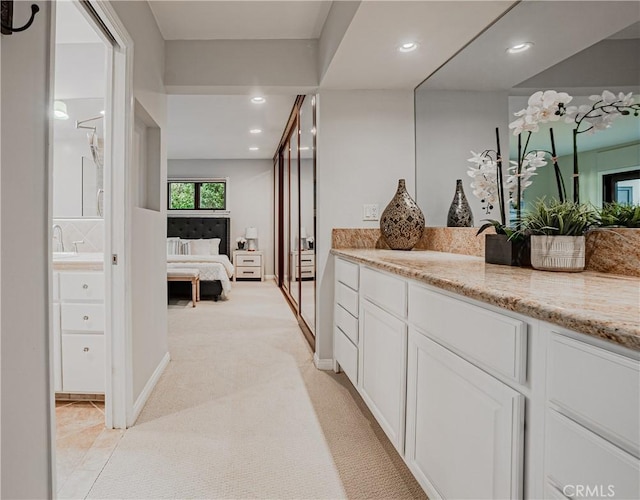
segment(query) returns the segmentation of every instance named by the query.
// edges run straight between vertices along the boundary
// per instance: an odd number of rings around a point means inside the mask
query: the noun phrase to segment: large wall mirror
[[[549,89],[566,92],[573,97],[572,106],[590,102],[588,96],[607,90],[634,94],[635,102],[640,102],[640,9],[637,2],[598,1],[523,1],[516,4],[490,27],[415,89],[416,127],[416,196],[430,226],[446,226],[447,212],[455,191],[456,179],[461,179],[478,227],[484,219],[497,218],[498,206],[486,214],[470,186],[472,180],[467,174],[471,153],[496,148],[496,127],[498,127],[503,156],[506,150],[515,159],[517,142],[507,127],[515,118],[513,113],[527,106],[528,97],[537,91]],[[580,173],[580,201],[601,205],[607,183],[616,175],[620,196],[629,201],[640,202],[640,180],[636,179],[640,164],[640,119],[632,116],[615,119],[610,128],[578,137]],[[557,157],[571,200],[572,196],[572,125],[553,121]],[[532,185],[524,193],[525,206],[541,197],[558,197],[553,166],[549,163],[539,169]],[[531,148],[551,150],[548,127],[542,127],[532,138]],[[519,53],[508,53],[506,49],[522,42],[532,42],[530,49]]]

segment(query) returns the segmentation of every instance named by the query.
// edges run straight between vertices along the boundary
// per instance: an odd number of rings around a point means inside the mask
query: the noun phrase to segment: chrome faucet
[[[78,244],[83,244],[86,242],[83,240],[79,240],[77,241],[73,241],[74,251],[77,255],[78,251]]]
[[[63,233],[62,227],[58,224],[54,224],[52,230],[52,237],[56,242],[54,248],[54,252],[64,252]]]

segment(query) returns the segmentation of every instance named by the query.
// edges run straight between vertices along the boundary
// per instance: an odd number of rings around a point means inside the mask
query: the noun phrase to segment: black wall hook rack
[[[2,0],[0,4],[0,32],[4,35],[10,35],[16,32],[21,32],[26,30],[31,26],[35,19],[35,16],[40,9],[36,4],[31,4],[31,14],[30,18],[26,24],[19,28],[13,28],[13,8],[14,0]]]

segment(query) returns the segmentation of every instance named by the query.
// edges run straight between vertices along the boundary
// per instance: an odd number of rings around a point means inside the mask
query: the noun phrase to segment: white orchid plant
[[[579,203],[579,174],[577,148],[577,135],[586,132],[592,133],[608,128],[617,117],[631,115],[638,117],[640,113],[640,104],[634,102],[633,93],[623,93],[615,94],[607,90],[603,91],[601,95],[593,95],[588,98],[593,104],[585,104],[578,106],[567,106],[573,99],[568,93],[551,90],[535,92],[529,99],[527,108],[514,113],[518,118],[508,126],[519,139],[519,159],[521,152],[521,137],[524,132],[528,133],[525,145],[522,154],[526,155],[526,149],[531,133],[538,132],[540,123],[554,122],[564,118],[565,122],[575,124],[573,131],[573,188],[574,202]],[[566,191],[560,170],[557,164],[553,132],[550,128],[552,150],[550,154],[554,162],[559,198],[562,203],[566,197]]]
[[[509,162],[508,175],[503,179],[498,129],[496,128],[497,150],[487,150],[481,153],[472,152],[468,174],[473,180],[471,184],[474,195],[480,199],[487,214],[498,204],[500,211],[500,220],[491,220],[480,228],[478,235],[492,225],[499,234],[508,234],[510,238],[518,236],[521,217],[521,203],[523,191],[533,183],[532,179],[537,169],[547,164],[549,159],[553,162],[560,203],[566,200],[566,190],[557,159],[553,129],[549,129],[551,150],[528,150],[531,134],[539,131],[540,124],[559,121],[563,119],[568,123],[574,123],[573,136],[573,176],[574,202],[579,203],[579,173],[577,157],[577,135],[586,132],[590,133],[610,127],[616,117],[633,115],[637,118],[640,114],[640,104],[634,102],[633,93],[623,93],[615,94],[607,90],[600,95],[590,96],[591,105],[567,106],[574,99],[568,93],[547,90],[537,92],[530,96],[527,107],[513,114],[518,118],[508,125],[518,139],[518,148],[517,159]],[[505,204],[505,193],[509,194],[509,201],[516,210],[516,228],[511,228],[507,223],[504,210]]]

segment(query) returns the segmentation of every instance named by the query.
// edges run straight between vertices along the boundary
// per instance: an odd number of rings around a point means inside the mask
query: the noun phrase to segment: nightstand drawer
[[[303,252],[300,259],[300,263],[303,268],[306,267],[313,267],[315,264],[315,255],[305,255]]]
[[[262,255],[236,255],[236,266],[241,267],[260,267],[261,263]]]
[[[261,271],[259,267],[237,267],[236,270],[237,278],[261,278]]]

